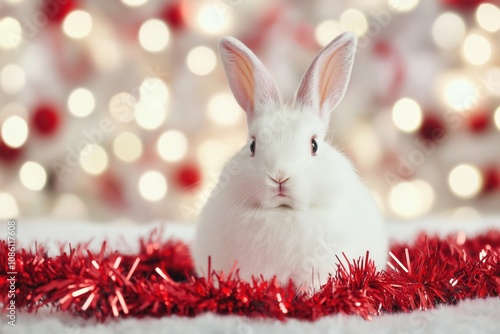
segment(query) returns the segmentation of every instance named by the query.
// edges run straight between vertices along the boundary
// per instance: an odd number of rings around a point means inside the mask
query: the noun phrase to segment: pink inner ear
[[[337,70],[341,65],[338,60],[339,52],[338,50],[332,54],[320,65],[323,65],[319,68],[319,72],[323,74],[319,76],[318,90],[320,99],[320,116],[321,115],[326,103],[326,107],[330,109],[330,104],[328,100],[332,97],[334,91],[335,79],[334,78],[337,74],[336,68]]]
[[[254,100],[255,82],[253,74],[253,65],[246,55],[242,54],[240,50],[232,46],[227,45],[226,47],[233,53],[234,57],[234,66],[233,71],[234,75],[233,79],[237,81],[235,85],[244,91],[237,92],[243,96],[237,97],[241,100],[238,102],[244,102],[246,104],[246,108],[244,108],[246,112],[254,112]]]

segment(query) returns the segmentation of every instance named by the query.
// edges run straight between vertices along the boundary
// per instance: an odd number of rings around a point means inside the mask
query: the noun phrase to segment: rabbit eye
[[[315,154],[316,156],[317,148],[318,150],[318,145],[314,137],[311,140],[311,148],[313,157]]]
[[[253,139],[252,143],[250,145],[250,149],[252,156],[251,154],[252,158],[255,154],[255,152],[256,144],[255,139]]]

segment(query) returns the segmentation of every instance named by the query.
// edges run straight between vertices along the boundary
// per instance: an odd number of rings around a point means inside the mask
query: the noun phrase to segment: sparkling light
[[[123,4],[124,4],[131,7],[135,7],[140,6],[146,4],[148,0],[121,0]]]
[[[405,132],[409,132],[410,133],[416,131],[420,127],[422,120],[422,112],[419,104],[415,101],[409,98],[402,98],[395,103],[392,110],[392,117],[393,121],[397,128]]]
[[[474,166],[465,164],[461,164],[452,169],[448,177],[448,183],[450,188],[455,195],[462,198],[471,198],[478,194],[481,188],[483,182],[481,172]]]
[[[480,35],[476,34],[470,34],[465,40],[463,46],[463,53],[466,60],[472,64],[477,65],[482,65],[486,63],[490,59],[492,50],[490,42],[484,37]]]
[[[18,20],[14,18],[7,16],[0,20],[0,48],[9,49],[15,48],[19,46],[22,41],[22,28]]]
[[[45,186],[47,179],[47,175],[45,170],[40,164],[30,161],[26,161],[22,166],[20,170],[19,175],[21,182],[25,187],[31,190],[37,191],[41,190]]]
[[[206,32],[213,34],[219,33],[223,31],[228,27],[230,22],[229,11],[225,10],[220,6],[215,3],[210,3],[200,7],[197,16],[197,21],[200,28]]]
[[[444,86],[443,94],[444,96],[444,100],[446,104],[456,110],[463,110],[471,108],[471,103],[475,103],[476,99],[475,94],[475,88],[473,83],[468,79],[459,77],[449,80]]]
[[[22,67],[16,64],[7,64],[2,70],[0,74],[0,83],[2,88],[5,93],[10,94],[14,94],[19,92],[25,87],[26,77],[25,72]]]
[[[388,2],[389,6],[397,11],[402,12],[408,12],[416,8],[419,3],[419,0],[389,0]]]
[[[484,29],[490,32],[497,32],[500,28],[500,9],[496,6],[492,4],[488,3],[484,3],[479,5],[476,11],[476,19],[479,25]]]
[[[70,193],[65,193],[60,196],[57,200],[51,212],[51,216],[59,218],[69,219],[72,218],[81,218],[85,217],[88,211],[86,206],[82,199],[75,195]]]
[[[81,39],[87,36],[91,32],[93,23],[91,15],[87,12],[82,10],[74,10],[67,15],[64,20],[62,27],[65,34],[69,37],[75,39]]]
[[[105,150],[101,146],[94,144],[88,144],[80,153],[80,163],[83,170],[89,174],[94,175],[99,175],[103,173],[107,169],[108,165],[108,156]]]
[[[196,47],[190,51],[187,57],[187,65],[190,71],[198,75],[206,75],[210,73],[214,69],[216,65],[216,56],[212,49],[204,46]]]
[[[436,20],[433,25],[432,32],[433,38],[436,44],[440,47],[447,50],[455,48],[459,46],[462,42],[465,36],[466,31],[466,27],[464,21],[458,14],[447,12],[440,15]]]
[[[316,27],[315,34],[316,41],[323,47],[330,43],[334,38],[342,32],[342,29],[339,22],[332,20],[327,20],[322,22]]]
[[[69,109],[70,113],[78,117],[85,117],[92,113],[95,107],[95,100],[94,96],[91,91],[85,88],[77,88],[69,95],[67,104]]]
[[[241,120],[243,114],[233,95],[227,92],[223,92],[215,95],[208,101],[207,110],[209,118],[215,123],[219,125],[226,126],[231,126],[237,123]]]
[[[359,36],[363,35],[367,30],[368,28],[368,22],[366,16],[360,11],[356,9],[348,9],[341,14],[340,19],[340,24],[343,30],[356,32],[355,33]]]
[[[134,113],[137,103],[136,99],[133,95],[126,92],[121,92],[116,94],[110,99],[109,106],[109,110],[113,118],[121,122],[126,123],[132,121],[135,117]]]
[[[1,135],[4,142],[9,146],[13,148],[18,148],[22,146],[26,141],[28,137],[28,126],[25,120],[17,115],[14,115],[7,118],[3,123],[1,130]]]
[[[494,114],[494,120],[495,124],[499,131],[500,131],[500,105],[496,110]]]
[[[140,91],[140,100],[147,99],[153,99],[163,103],[167,103],[169,96],[169,91],[164,81],[160,79],[156,78],[149,78],[144,80],[141,84],[139,91]]]
[[[149,171],[140,176],[138,187],[140,195],[145,199],[149,201],[158,201],[165,197],[167,192],[168,188],[167,182],[164,176],[160,173],[156,171]]]
[[[150,99],[145,99],[147,100],[142,100],[136,105],[134,114],[136,123],[142,128],[148,130],[152,130],[156,129],[161,126],[164,122],[166,118],[167,114],[166,108],[164,104]]]
[[[178,131],[174,130],[170,130],[163,133],[158,140],[157,145],[157,151],[161,158],[166,161],[171,162],[178,161],[185,157],[188,147],[188,142],[186,136],[182,133]]]
[[[434,191],[430,185],[426,182],[421,180],[416,180],[409,182],[401,182],[395,185],[391,190],[389,196],[389,204],[393,212],[402,217],[409,218],[420,216],[428,212],[434,203]]]
[[[0,192],[0,219],[10,219],[15,218],[19,215],[19,211],[17,203],[14,197],[8,193],[4,192]]]
[[[113,149],[116,156],[120,159],[125,162],[132,162],[138,159],[142,154],[143,150],[143,146],[141,141],[135,134],[128,132],[123,132],[116,137],[113,143]]]
[[[169,29],[166,24],[162,21],[157,19],[150,19],[142,24],[139,31],[139,41],[141,46],[146,50],[152,52],[160,52],[166,48],[170,40],[170,33]]]

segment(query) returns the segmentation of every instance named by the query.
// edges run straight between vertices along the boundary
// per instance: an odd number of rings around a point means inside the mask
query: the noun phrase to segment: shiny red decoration
[[[161,241],[159,232],[154,230],[148,239],[140,241],[140,251],[136,254],[122,254],[113,250],[104,242],[99,252],[89,252],[87,243],[61,249],[60,254],[51,258],[41,246],[18,250],[15,254],[15,264],[8,269],[7,265],[0,266],[0,302],[6,310],[11,276],[7,271],[15,271],[16,311],[33,312],[49,304],[61,311],[102,321],[108,318],[154,316],[194,316],[207,312],[279,319],[293,318],[311,320],[334,314],[358,315],[368,319],[381,314],[406,312],[431,309],[443,304],[453,305],[464,299],[495,297],[500,296],[500,230],[493,230],[469,239],[463,231],[444,238],[421,235],[411,244],[394,244],[391,248],[388,269],[378,272],[367,256],[349,265],[348,271],[340,265],[337,273],[318,291],[312,295],[296,292],[292,282],[282,287],[274,280],[264,281],[256,278],[249,282],[240,279],[237,272],[225,274],[213,272],[209,279],[197,277],[194,272],[189,249],[185,243],[177,241]],[[0,263],[8,264],[9,246],[3,239],[0,243]]]
[[[483,181],[482,192],[485,193],[489,193],[494,191],[500,189],[500,168],[491,167],[486,169],[483,173]]]
[[[491,113],[484,111],[477,111],[472,113],[469,117],[468,122],[468,126],[471,131],[475,133],[480,133],[486,130],[489,126],[491,122],[491,117],[492,117]]]
[[[64,19],[68,13],[77,8],[79,4],[77,0],[42,0],[41,3],[41,10],[46,16],[49,22],[57,24],[61,23]]]
[[[57,110],[53,105],[49,104],[39,104],[34,110],[31,117],[31,125],[38,134],[45,136],[49,136],[54,134],[58,130],[60,123],[60,115]]]
[[[446,128],[442,120],[437,116],[432,114],[428,114],[424,116],[421,126],[418,131],[419,136],[423,139],[435,141],[440,139],[444,136],[446,132]]]
[[[3,141],[1,137],[0,138],[0,161],[1,161],[5,163],[9,163],[15,161],[20,156],[21,152],[21,148],[13,148],[9,146]]]
[[[199,166],[194,164],[187,164],[180,167],[177,171],[175,175],[176,181],[181,189],[191,190],[195,190],[200,183],[202,179],[202,174]]]

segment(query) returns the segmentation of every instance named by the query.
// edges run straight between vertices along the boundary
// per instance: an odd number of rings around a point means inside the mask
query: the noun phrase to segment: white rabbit
[[[291,106],[282,103],[280,95],[272,78],[257,57],[241,42],[231,37],[223,37],[219,43],[219,51],[230,87],[238,103],[246,111],[249,133],[248,144],[233,156],[223,169],[218,183],[200,214],[193,249],[194,264],[201,275],[208,275],[208,258],[211,257],[211,269],[227,273],[238,267],[241,279],[250,280],[252,276],[268,279],[274,276],[283,284],[292,279],[298,288],[305,290],[318,289],[336,270],[337,256],[344,262],[343,252],[349,260],[365,257],[367,250],[379,269],[385,266],[388,249],[388,242],[383,221],[376,205],[348,159],[340,152],[325,141],[330,113],[340,102],[346,90],[352,67],[357,41],[353,33],[347,32],[337,37],[316,56],[304,76]]]

